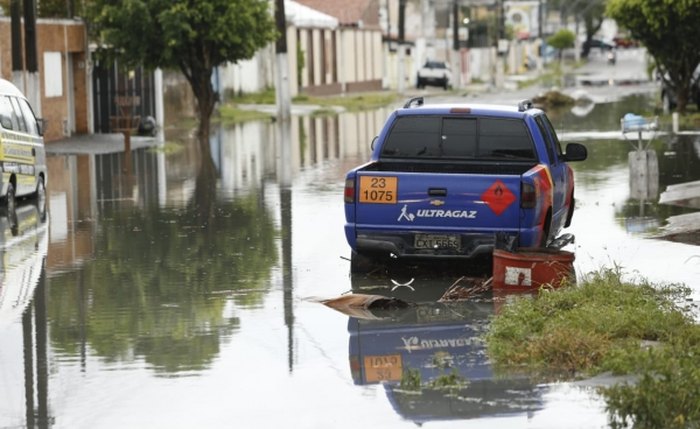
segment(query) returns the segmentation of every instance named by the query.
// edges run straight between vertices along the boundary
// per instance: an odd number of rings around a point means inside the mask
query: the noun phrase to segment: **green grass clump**
[[[271,120],[274,116],[264,112],[254,110],[240,109],[233,105],[225,105],[220,107],[219,112],[219,120],[224,123],[229,124],[257,120]]]
[[[601,389],[605,399],[611,427],[614,429],[632,427],[639,429],[670,428],[700,428],[700,366],[700,349],[696,338],[688,340],[677,341],[665,347],[651,349],[637,359],[639,378],[633,383],[623,383]]]
[[[488,352],[498,369],[515,369],[550,378],[554,373],[556,377],[575,378],[606,372],[633,375],[633,381],[602,388],[601,392],[606,401],[610,424],[614,428],[698,428],[700,424],[700,327],[682,304],[691,291],[687,287],[679,285],[653,285],[646,282],[634,283],[622,281],[619,270],[602,270],[580,285],[569,285],[557,290],[542,290],[536,297],[519,299],[507,305],[493,321],[487,337]]]
[[[572,377],[589,375],[609,370],[618,373],[628,373],[635,369],[629,366],[635,362],[630,356],[642,351],[641,345],[650,342],[671,343],[697,329],[688,313],[676,305],[677,299],[690,293],[686,287],[676,285],[657,287],[645,282],[638,284],[622,281],[618,270],[603,270],[578,286],[571,285],[555,291],[542,290],[535,299],[520,299],[506,306],[493,321],[487,337],[488,351],[499,367],[522,367],[533,373],[553,373]]]
[[[402,373],[402,377],[400,383],[400,389],[408,391],[420,391],[422,383],[421,380],[421,375],[418,369],[405,368]]]
[[[314,97],[308,96],[301,104],[313,104],[328,108],[333,107],[340,107],[347,111],[359,111],[377,108],[386,106],[399,100],[398,95],[392,92],[371,92],[369,93],[362,93],[354,95],[335,96],[323,97]]]

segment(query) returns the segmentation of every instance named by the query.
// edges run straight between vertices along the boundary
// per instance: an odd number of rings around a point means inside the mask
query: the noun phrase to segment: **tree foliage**
[[[643,43],[655,60],[661,76],[676,94],[679,112],[684,112],[688,101],[694,71],[700,62],[700,49],[696,46],[700,36],[700,0],[610,0],[606,12],[622,26],[628,29],[633,37]]]
[[[262,193],[254,192],[227,202],[218,202],[211,208],[215,213],[205,225],[199,207],[191,206],[181,209],[153,208],[146,210],[117,207],[105,209],[94,242],[94,257],[79,270],[58,275],[51,279],[48,313],[51,320],[51,342],[59,353],[75,354],[86,343],[93,354],[109,362],[143,360],[159,373],[203,370],[218,356],[221,344],[237,331],[242,321],[225,308],[232,302],[241,307],[260,305],[268,292],[271,268],[279,261],[275,240],[278,234],[270,213],[262,202]]]
[[[569,30],[565,29],[562,29],[547,39],[547,43],[559,51],[559,58],[561,61],[562,55],[562,51],[567,48],[574,47],[575,34]]]
[[[257,50],[274,40],[276,33],[269,2],[264,0],[93,0],[86,6],[91,39],[99,43],[102,56],[118,59],[120,64],[128,66],[144,65],[148,68],[178,69],[185,75],[195,95],[199,122],[198,136],[202,149],[208,151],[209,121],[218,97],[214,92],[211,80],[214,68],[228,62],[234,63],[252,57]]]

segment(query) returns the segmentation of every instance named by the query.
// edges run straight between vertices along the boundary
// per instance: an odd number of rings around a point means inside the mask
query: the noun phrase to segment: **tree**
[[[643,44],[654,59],[661,76],[675,93],[679,112],[684,113],[688,102],[694,71],[700,62],[700,51],[697,47],[697,42],[700,38],[700,0],[610,0],[607,9],[607,14],[621,25],[629,30],[632,36]]]
[[[583,20],[586,32],[586,38],[583,50],[583,57],[587,57],[590,51],[591,40],[601,27],[605,17],[605,13],[606,5],[605,0],[593,0],[582,6],[579,5],[575,10],[577,19],[581,18]]]
[[[562,29],[547,39],[547,44],[558,50],[559,61],[561,62],[563,50],[574,46],[575,34],[569,30],[565,29]]]
[[[582,55],[586,58],[590,50],[590,42],[595,34],[601,27],[605,16],[606,4],[606,0],[553,0],[548,4],[550,8],[558,9],[563,20],[565,23],[568,16],[573,16],[577,22],[583,21],[586,32],[586,39],[584,44]]]
[[[116,59],[125,66],[142,65],[149,68],[179,69],[188,81],[196,100],[195,108],[199,119],[197,135],[204,160],[210,159],[209,142],[209,122],[219,95],[215,93],[211,80],[214,68],[222,64],[251,58],[259,48],[274,40],[276,31],[268,0],[95,0],[87,4],[87,15],[92,40],[98,41],[101,55]]]

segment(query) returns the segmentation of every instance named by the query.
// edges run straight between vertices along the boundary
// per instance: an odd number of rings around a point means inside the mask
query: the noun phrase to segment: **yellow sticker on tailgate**
[[[401,380],[402,374],[402,359],[401,355],[398,354],[394,355],[364,356],[365,378],[367,383],[386,381],[396,381]]]
[[[397,196],[398,178],[394,176],[360,176],[359,203],[366,203],[397,204]]]

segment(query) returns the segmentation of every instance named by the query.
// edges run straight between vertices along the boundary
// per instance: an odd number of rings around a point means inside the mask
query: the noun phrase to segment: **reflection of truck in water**
[[[447,305],[436,303],[419,304],[399,313],[393,313],[391,318],[349,319],[349,360],[354,383],[361,385],[383,383],[388,397],[396,412],[403,417],[416,422],[451,419],[464,419],[497,414],[532,411],[542,408],[541,395],[534,384],[526,378],[499,378],[494,376],[487,357],[482,337],[486,330],[489,316],[494,312],[490,302],[467,302]],[[408,382],[420,381],[421,393],[417,394],[401,386],[402,378]],[[441,381],[460,380],[451,389]]]
[[[40,277],[48,247],[48,223],[43,199],[41,209],[37,201],[30,204],[20,204],[13,210],[8,211],[3,209],[0,213],[0,326],[18,320],[27,306],[32,300],[34,290]]]

